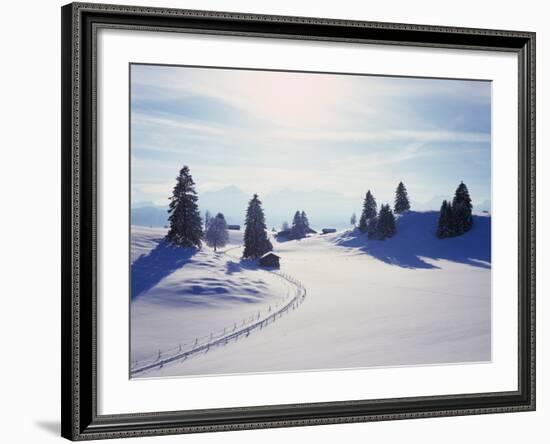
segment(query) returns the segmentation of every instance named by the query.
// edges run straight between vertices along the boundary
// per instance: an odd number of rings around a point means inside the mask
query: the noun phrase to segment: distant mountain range
[[[340,229],[349,227],[349,220],[353,212],[360,216],[361,203],[354,199],[347,198],[339,193],[331,191],[311,191],[307,192],[284,189],[259,197],[262,201],[266,216],[266,223],[269,229],[274,228],[279,229],[284,221],[291,223],[295,211],[304,210],[307,214],[312,227],[318,229],[330,227]],[[247,205],[252,196],[233,185],[219,190],[199,193],[199,207],[202,214],[207,210],[213,215],[219,212],[223,213],[229,224],[243,224]],[[167,225],[168,207],[157,206],[150,202],[137,202],[132,204],[131,215],[131,223],[134,225],[160,227]],[[434,196],[430,201],[421,203],[411,202],[412,208],[420,211],[439,210],[443,199],[449,199],[449,196]],[[474,207],[474,212],[490,211],[490,201],[486,201]]]
[[[167,223],[168,219],[167,207],[165,208],[157,206],[140,206],[142,205],[136,207],[132,206],[131,211],[131,224],[134,225],[152,227],[164,227]]]

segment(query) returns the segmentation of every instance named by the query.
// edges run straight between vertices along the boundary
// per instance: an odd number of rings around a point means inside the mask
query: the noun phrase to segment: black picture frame
[[[276,16],[95,4],[71,3],[61,9],[62,85],[62,323],[62,436],[71,440],[79,440],[292,426],[525,411],[535,410],[535,33],[529,32],[461,28],[314,18]],[[109,415],[97,415],[96,341],[97,316],[96,307],[96,226],[97,204],[96,122],[95,47],[96,32],[100,27],[222,34],[362,43],[368,43],[511,52],[517,54],[519,70],[519,136],[518,140],[519,190],[518,346],[519,378],[517,391],[334,402]]]

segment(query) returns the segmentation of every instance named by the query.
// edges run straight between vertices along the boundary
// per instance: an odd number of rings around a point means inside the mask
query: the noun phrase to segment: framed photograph
[[[78,440],[535,410],[535,34],[525,32],[75,3],[62,7],[62,436]]]

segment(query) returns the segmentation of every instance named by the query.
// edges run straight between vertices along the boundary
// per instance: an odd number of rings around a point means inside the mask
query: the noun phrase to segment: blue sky
[[[379,202],[392,202],[396,184],[403,180],[414,203],[428,202],[438,196],[451,196],[461,179],[469,186],[475,204],[490,200],[491,152],[491,82],[303,73],[297,73],[143,65],[131,65],[131,136],[132,202],[152,202],[158,205],[166,205],[177,174],[183,164],[189,165],[200,194],[233,186],[249,194],[256,192],[263,196],[283,190],[308,193],[323,200],[323,191],[337,193],[351,202],[357,201],[357,212],[367,189],[371,189]]]

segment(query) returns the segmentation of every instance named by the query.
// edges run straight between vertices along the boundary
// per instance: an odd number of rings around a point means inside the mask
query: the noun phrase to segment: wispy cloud
[[[180,131],[186,131],[186,134],[193,133],[200,133],[210,135],[219,136],[222,132],[222,130],[211,124],[179,120],[167,118],[161,118],[147,115],[140,113],[134,113],[132,116],[132,124],[137,126],[163,128],[171,128]]]
[[[247,192],[256,190],[264,193],[283,188],[301,190],[332,189],[349,196],[361,195],[367,187],[377,189],[379,195],[391,197],[396,180],[406,180],[417,200],[429,200],[432,196],[451,192],[461,179],[475,183],[476,191],[486,199],[490,198],[490,155],[491,137],[490,118],[491,86],[489,82],[294,73],[132,65],[132,144],[133,192],[135,200],[164,202],[174,177],[182,164],[190,165],[200,191],[235,185]]]
[[[433,142],[462,143],[460,142],[485,143],[490,143],[490,134],[482,132],[453,131],[437,130],[387,130],[380,129],[376,130],[352,131],[317,131],[313,132],[303,131],[276,131],[268,135],[281,139],[320,141],[337,141],[344,142],[348,141],[391,142],[396,142],[410,141],[427,143]]]

